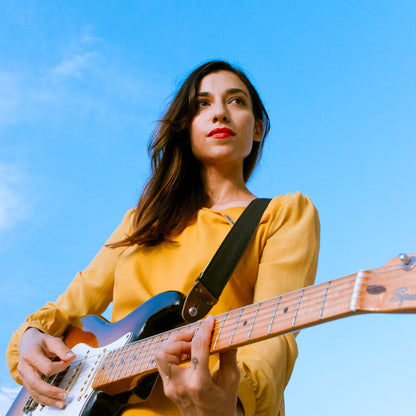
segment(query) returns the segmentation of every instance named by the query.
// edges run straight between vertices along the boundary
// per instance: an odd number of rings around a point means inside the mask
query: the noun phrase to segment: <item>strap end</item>
[[[218,299],[213,296],[206,287],[202,284],[200,280],[196,280],[195,284],[189,293],[185,301],[182,311],[182,316],[184,320],[188,323],[196,322],[206,316],[213,306],[217,303]]]

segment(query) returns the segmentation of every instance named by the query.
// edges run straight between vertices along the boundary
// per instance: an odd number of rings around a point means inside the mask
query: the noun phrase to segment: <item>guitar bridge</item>
[[[23,413],[26,415],[31,415],[34,410],[38,407],[39,403],[35,402],[32,397],[29,397],[29,398],[25,404],[24,408],[23,409]]]
[[[34,401],[34,399],[30,396],[28,400],[26,402],[23,408],[23,414],[28,416],[32,415],[35,410],[40,406],[40,410],[42,410],[45,406],[38,403]],[[44,381],[52,385],[58,385],[68,371],[68,367],[67,369],[60,373],[58,373],[49,377],[42,375],[41,378]],[[55,358],[54,357],[53,361],[57,361],[59,359]]]

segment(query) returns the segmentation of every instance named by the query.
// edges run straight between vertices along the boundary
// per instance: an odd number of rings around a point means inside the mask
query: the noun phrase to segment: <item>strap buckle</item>
[[[182,311],[182,316],[185,321],[189,323],[195,322],[200,319],[204,317],[218,301],[209,291],[198,278],[195,282],[193,287],[189,293],[184,303]]]

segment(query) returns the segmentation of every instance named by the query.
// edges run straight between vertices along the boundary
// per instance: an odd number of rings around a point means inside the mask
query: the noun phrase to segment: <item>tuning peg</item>
[[[398,257],[402,264],[402,269],[405,270],[409,270],[413,268],[415,266],[416,262],[416,258],[412,256],[410,257],[406,254],[405,253],[401,253]]]

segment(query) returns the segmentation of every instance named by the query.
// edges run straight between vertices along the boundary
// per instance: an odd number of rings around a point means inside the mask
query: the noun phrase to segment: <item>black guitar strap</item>
[[[260,198],[252,201],[243,212],[233,226],[210,261],[205,269],[196,280],[194,285],[187,297],[182,310],[182,316],[186,322],[194,322],[204,317],[217,302],[224,288],[238,264],[254,234],[264,211],[270,202],[270,199]]]

